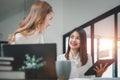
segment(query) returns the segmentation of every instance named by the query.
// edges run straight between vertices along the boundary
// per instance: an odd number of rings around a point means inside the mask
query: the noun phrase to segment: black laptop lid
[[[22,70],[28,72],[26,73],[31,73],[28,71],[32,71],[36,72],[32,74],[38,73],[38,76],[36,75],[37,78],[51,78],[56,77],[55,67],[56,55],[57,54],[56,51],[56,44],[52,43],[53,44],[23,44],[9,45],[5,45],[3,46],[4,56],[7,57],[13,57],[14,59],[14,61],[12,61],[12,66],[14,71],[17,71]],[[28,75],[27,77],[29,77]]]

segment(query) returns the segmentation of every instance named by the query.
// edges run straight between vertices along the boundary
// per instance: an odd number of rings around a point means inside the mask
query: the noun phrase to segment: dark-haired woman
[[[74,78],[87,77],[94,77],[92,76],[86,76],[84,75],[87,70],[92,66],[92,59],[91,55],[87,54],[87,41],[86,32],[82,29],[78,30],[80,29],[76,29],[72,31],[71,32],[69,36],[68,45],[68,47],[67,52],[64,54],[59,55],[57,56],[57,60],[70,60],[72,62],[72,66],[70,78]],[[100,77],[101,77],[103,73],[106,69],[106,65],[104,66],[101,65],[101,66],[99,69],[96,65],[96,68],[94,69],[97,73],[97,75],[95,76]]]

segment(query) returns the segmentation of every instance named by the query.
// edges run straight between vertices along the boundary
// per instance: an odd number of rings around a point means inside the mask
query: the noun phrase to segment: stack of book
[[[15,60],[14,59],[13,57],[0,57],[0,79],[25,79],[25,72],[23,71],[13,71],[12,67],[11,62]]]
[[[11,62],[15,60],[14,59],[13,57],[0,57],[0,71],[11,71],[12,69]]]

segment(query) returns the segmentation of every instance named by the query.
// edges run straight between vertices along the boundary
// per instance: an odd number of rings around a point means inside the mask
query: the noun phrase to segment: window
[[[117,68],[118,66],[118,70],[117,74],[118,72],[118,77],[120,77],[120,41],[118,41],[118,55],[117,60],[118,58],[117,63],[118,61],[118,65]]]
[[[109,59],[113,58],[112,54],[113,56],[113,40],[111,39],[106,39],[102,38],[98,39],[100,38],[95,38],[94,41],[94,62],[95,62],[99,59]],[[109,66],[106,72],[105,71],[102,77],[112,77],[112,66],[113,65]],[[88,54],[91,54],[91,38],[87,38],[87,46]]]

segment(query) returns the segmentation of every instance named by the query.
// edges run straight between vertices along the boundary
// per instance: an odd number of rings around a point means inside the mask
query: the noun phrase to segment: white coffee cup
[[[71,69],[71,61],[67,60],[65,61],[56,61],[56,72],[58,79],[59,80],[68,80],[70,75]]]

